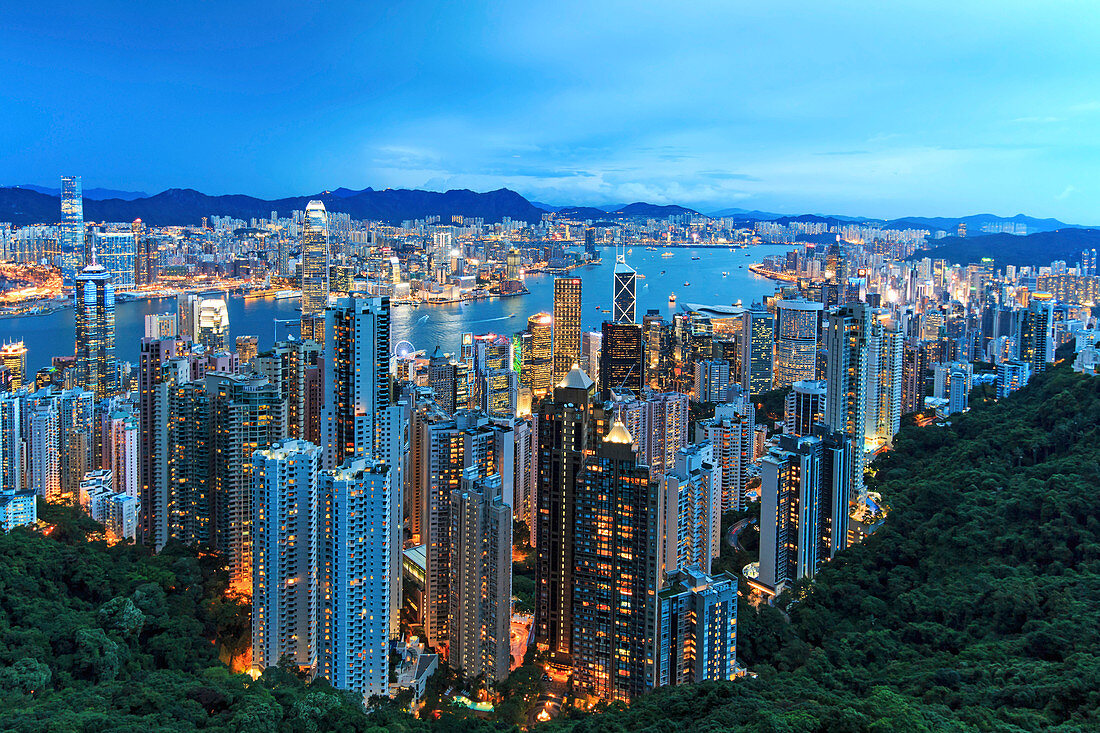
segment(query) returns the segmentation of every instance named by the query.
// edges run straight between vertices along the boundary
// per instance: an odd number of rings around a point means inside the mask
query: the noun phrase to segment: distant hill
[[[82,194],[85,199],[101,200],[113,198],[128,200],[149,197],[146,192],[118,190],[105,188],[92,188],[83,190]],[[60,189],[41,186],[33,184],[22,184],[10,187],[26,189],[53,196],[60,196]]]
[[[368,188],[357,192],[344,189],[308,196],[266,200],[243,195],[210,196],[191,189],[171,189],[155,195],[130,201],[122,199],[84,200],[85,221],[131,221],[139,218],[151,225],[192,225],[200,223],[203,216],[229,216],[246,220],[253,217],[266,218],[275,210],[279,216],[289,216],[292,211],[304,209],[310,199],[321,199],[330,211],[346,213],[357,219],[377,220],[395,224],[405,220],[437,215],[447,223],[452,215],[484,218],[487,222],[499,222],[504,217],[531,222],[538,222],[544,214],[516,192],[505,189],[482,193],[465,190],[452,190],[445,193],[402,189],[373,190]],[[21,224],[59,221],[60,216],[59,197],[20,188],[0,188],[0,220]]]
[[[1024,236],[1019,235],[997,234],[966,238],[948,237],[932,242],[937,246],[916,252],[908,259],[913,260],[929,257],[959,264],[977,263],[984,258],[992,258],[997,266],[1014,265],[1044,266],[1055,260],[1063,260],[1072,265],[1080,261],[1080,252],[1085,249],[1100,248],[1100,229],[1067,228]]]
[[[906,217],[885,222],[884,228],[897,229],[918,228],[916,229],[942,230],[952,233],[956,232],[960,223],[967,223],[967,236],[989,236],[980,230],[984,225],[1009,223],[1026,225],[1028,233],[1046,232],[1073,226],[1052,218],[1040,219],[1019,214],[1012,217],[1001,217],[990,214],[978,214],[956,218],[934,217]]]

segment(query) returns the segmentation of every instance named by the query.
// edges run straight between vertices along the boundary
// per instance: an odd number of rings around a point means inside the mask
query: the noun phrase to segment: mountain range
[[[1071,265],[1080,262],[1082,251],[1086,249],[1100,249],[1100,229],[1077,228],[1071,227],[1022,236],[1009,234],[994,234],[976,237],[949,237],[932,241],[933,247],[915,252],[909,259],[918,260],[927,257],[946,260],[951,263],[976,263],[984,258],[993,259],[998,268],[1008,265],[1025,266],[1043,266],[1060,259]]]
[[[151,196],[141,192],[96,188],[84,190],[84,220],[125,222],[140,218],[149,225],[196,225],[209,216],[229,216],[241,219],[268,218],[273,211],[283,218],[295,210],[303,210],[310,199],[321,199],[330,211],[346,213],[356,219],[370,219],[398,225],[401,221],[437,216],[447,224],[455,214],[496,223],[506,217],[519,221],[538,222],[547,211],[584,221],[609,222],[630,218],[662,218],[674,215],[697,214],[697,210],[681,206],[639,202],[599,206],[559,206],[530,201],[515,191],[503,188],[483,193],[462,189],[439,192],[410,189],[349,189],[343,187],[311,195],[268,200],[240,194],[212,196],[192,189],[170,189]],[[959,218],[941,217],[908,217],[890,220],[815,214],[788,215],[765,211],[728,208],[708,213],[713,217],[725,217],[748,223],[764,220],[784,224],[795,222],[815,222],[840,226],[859,222],[891,229],[920,228],[955,233],[960,223],[966,223],[971,238],[983,234],[982,229],[987,224],[1024,224],[1030,232],[1044,232],[1075,227],[1055,219],[1037,219],[1020,214],[1008,218],[983,213]],[[60,215],[59,190],[27,184],[0,188],[0,220],[18,225],[59,221]]]

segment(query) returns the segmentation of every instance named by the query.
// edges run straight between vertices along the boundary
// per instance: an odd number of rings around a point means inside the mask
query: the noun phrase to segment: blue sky
[[[277,198],[337,187],[510,188],[547,203],[676,202],[707,211],[728,207],[883,216],[1028,213],[1082,223],[1100,223],[1100,8],[1093,2],[843,2],[611,2],[495,3],[88,2],[7,4],[0,57],[0,183],[56,185],[60,174],[82,174],[86,186],[156,191],[173,186]]]

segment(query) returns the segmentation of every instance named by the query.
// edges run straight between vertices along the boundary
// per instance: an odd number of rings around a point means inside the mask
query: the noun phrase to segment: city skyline
[[[244,5],[223,10],[222,23],[207,25],[169,5],[152,4],[138,21],[163,30],[155,35],[130,33],[134,19],[96,3],[55,12],[20,7],[10,14],[11,41],[0,54],[8,89],[15,110],[0,125],[11,145],[0,156],[4,182],[54,185],[61,173],[82,172],[86,183],[153,192],[176,186],[275,197],[338,186],[489,190],[504,186],[549,204],[677,203],[707,212],[728,208],[875,216],[1027,213],[1087,224],[1100,192],[1087,172],[1098,154],[1085,141],[1100,129],[1100,94],[1079,70],[1095,66],[1097,18],[1072,3],[1000,6],[995,19],[978,9],[942,4],[894,5],[891,23],[872,21],[864,3],[786,13],[782,9],[702,4],[682,9],[673,17],[647,6],[554,7],[430,9],[407,5],[381,15],[367,5],[281,10]],[[71,58],[63,69],[48,68],[33,58]],[[308,91],[320,104],[300,104]]]

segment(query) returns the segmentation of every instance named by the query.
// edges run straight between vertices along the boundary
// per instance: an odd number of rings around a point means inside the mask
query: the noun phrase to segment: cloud
[[[1054,123],[1063,121],[1064,118],[1053,116],[1025,116],[1012,119],[1012,123]]]
[[[1056,195],[1055,198],[1059,200],[1063,200],[1067,198],[1075,192],[1076,188],[1072,185],[1067,185],[1060,194]]]

